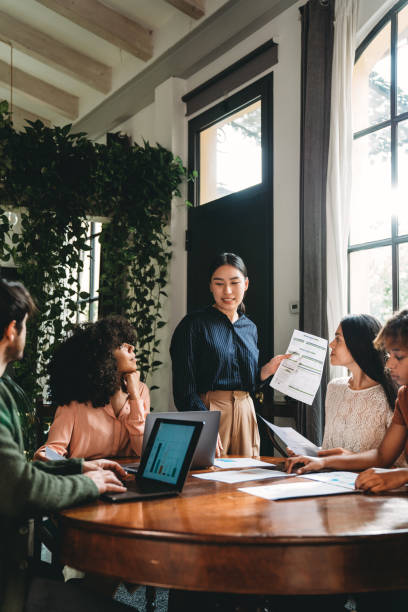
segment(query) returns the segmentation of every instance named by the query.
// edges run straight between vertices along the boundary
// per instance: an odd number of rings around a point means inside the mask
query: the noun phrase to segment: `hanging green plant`
[[[153,147],[147,142],[125,148],[118,142],[109,146],[93,143],[83,134],[71,134],[71,126],[49,128],[39,121],[31,122],[20,134],[13,129],[4,102],[0,107],[0,151],[4,160],[0,166],[0,260],[15,263],[19,276],[34,297],[40,314],[29,323],[25,358],[16,367],[16,377],[33,402],[43,397],[47,379],[47,365],[55,344],[65,337],[76,321],[80,305],[89,295],[80,291],[79,275],[83,268],[83,254],[89,250],[87,236],[89,217],[101,216],[110,220],[103,225],[100,238],[102,257],[101,267],[99,316],[115,313],[125,315],[135,326],[138,338],[137,355],[144,380],[159,367],[157,330],[165,324],[162,313],[170,251],[168,225],[172,196],[180,195],[179,186],[187,176],[181,160],[159,145]],[[13,232],[6,214],[10,209],[20,213],[20,231]]]

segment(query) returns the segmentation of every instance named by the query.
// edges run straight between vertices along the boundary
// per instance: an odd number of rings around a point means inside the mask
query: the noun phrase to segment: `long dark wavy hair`
[[[111,397],[121,386],[121,376],[117,369],[117,363],[113,352],[124,343],[135,344],[136,336],[135,330],[125,318],[118,316],[110,316],[93,323],[88,323],[77,325],[72,334],[56,348],[49,367],[51,400],[54,405],[63,405],[75,400],[82,403],[89,402],[95,407],[100,407],[109,403]]]
[[[380,384],[384,391],[391,409],[394,410],[397,388],[388,372],[385,368],[386,362],[386,355],[383,349],[377,350],[374,345],[374,341],[378,334],[381,328],[380,322],[373,316],[364,314],[358,315],[349,315],[343,318],[340,323],[343,335],[346,345],[354,360],[366,375]]]
[[[241,257],[233,253],[221,253],[213,260],[209,268],[209,274],[208,278],[210,283],[215,271],[220,267],[224,265],[229,265],[234,267],[243,274],[244,278],[248,277],[247,269],[245,264]],[[245,306],[243,301],[237,308],[238,313],[243,314],[245,313]]]

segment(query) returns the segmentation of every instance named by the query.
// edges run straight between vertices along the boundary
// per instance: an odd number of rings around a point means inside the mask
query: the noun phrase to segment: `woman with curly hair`
[[[140,455],[146,415],[151,407],[148,387],[141,382],[134,351],[135,331],[127,320],[118,316],[111,316],[93,323],[88,323],[76,326],[71,336],[58,346],[53,356],[49,367],[51,396],[52,401],[58,408],[49,432],[46,444],[37,450],[34,458],[45,460],[45,445],[64,456],[92,459],[113,456]]]

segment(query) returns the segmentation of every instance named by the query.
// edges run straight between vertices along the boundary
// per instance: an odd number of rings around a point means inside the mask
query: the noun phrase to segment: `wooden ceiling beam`
[[[203,0],[166,0],[167,3],[172,5],[187,15],[195,19],[198,19],[204,16],[205,13]]]
[[[28,54],[46,64],[50,65],[97,90],[103,93],[108,93],[111,88],[111,68],[77,51],[42,32],[0,11],[0,36],[3,40],[12,42],[14,47]]]
[[[30,121],[34,122],[39,120],[47,127],[51,127],[51,122],[47,119],[40,116],[24,109],[16,106],[13,103],[12,114],[12,119],[14,128],[21,132],[26,125],[26,121]]]
[[[78,97],[68,93],[17,68],[13,68],[13,89],[18,90],[46,104],[55,110],[61,115],[71,120],[78,118],[79,101]],[[0,81],[10,86],[10,65],[4,61],[0,61]]]
[[[153,54],[152,33],[135,21],[126,17],[106,6],[97,0],[36,0],[41,4],[67,18],[87,30],[120,48],[145,61],[150,60]]]

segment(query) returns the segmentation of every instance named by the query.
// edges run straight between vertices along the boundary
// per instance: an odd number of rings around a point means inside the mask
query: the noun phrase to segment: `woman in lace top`
[[[336,331],[334,340],[330,344],[331,351],[330,360],[332,365],[345,366],[349,371],[351,376],[332,380],[328,385],[326,397],[326,421],[321,456],[332,454],[363,451],[378,447],[392,419],[397,389],[385,368],[385,353],[374,348],[373,341],[381,328],[380,323],[371,315],[347,315],[340,323]]]

